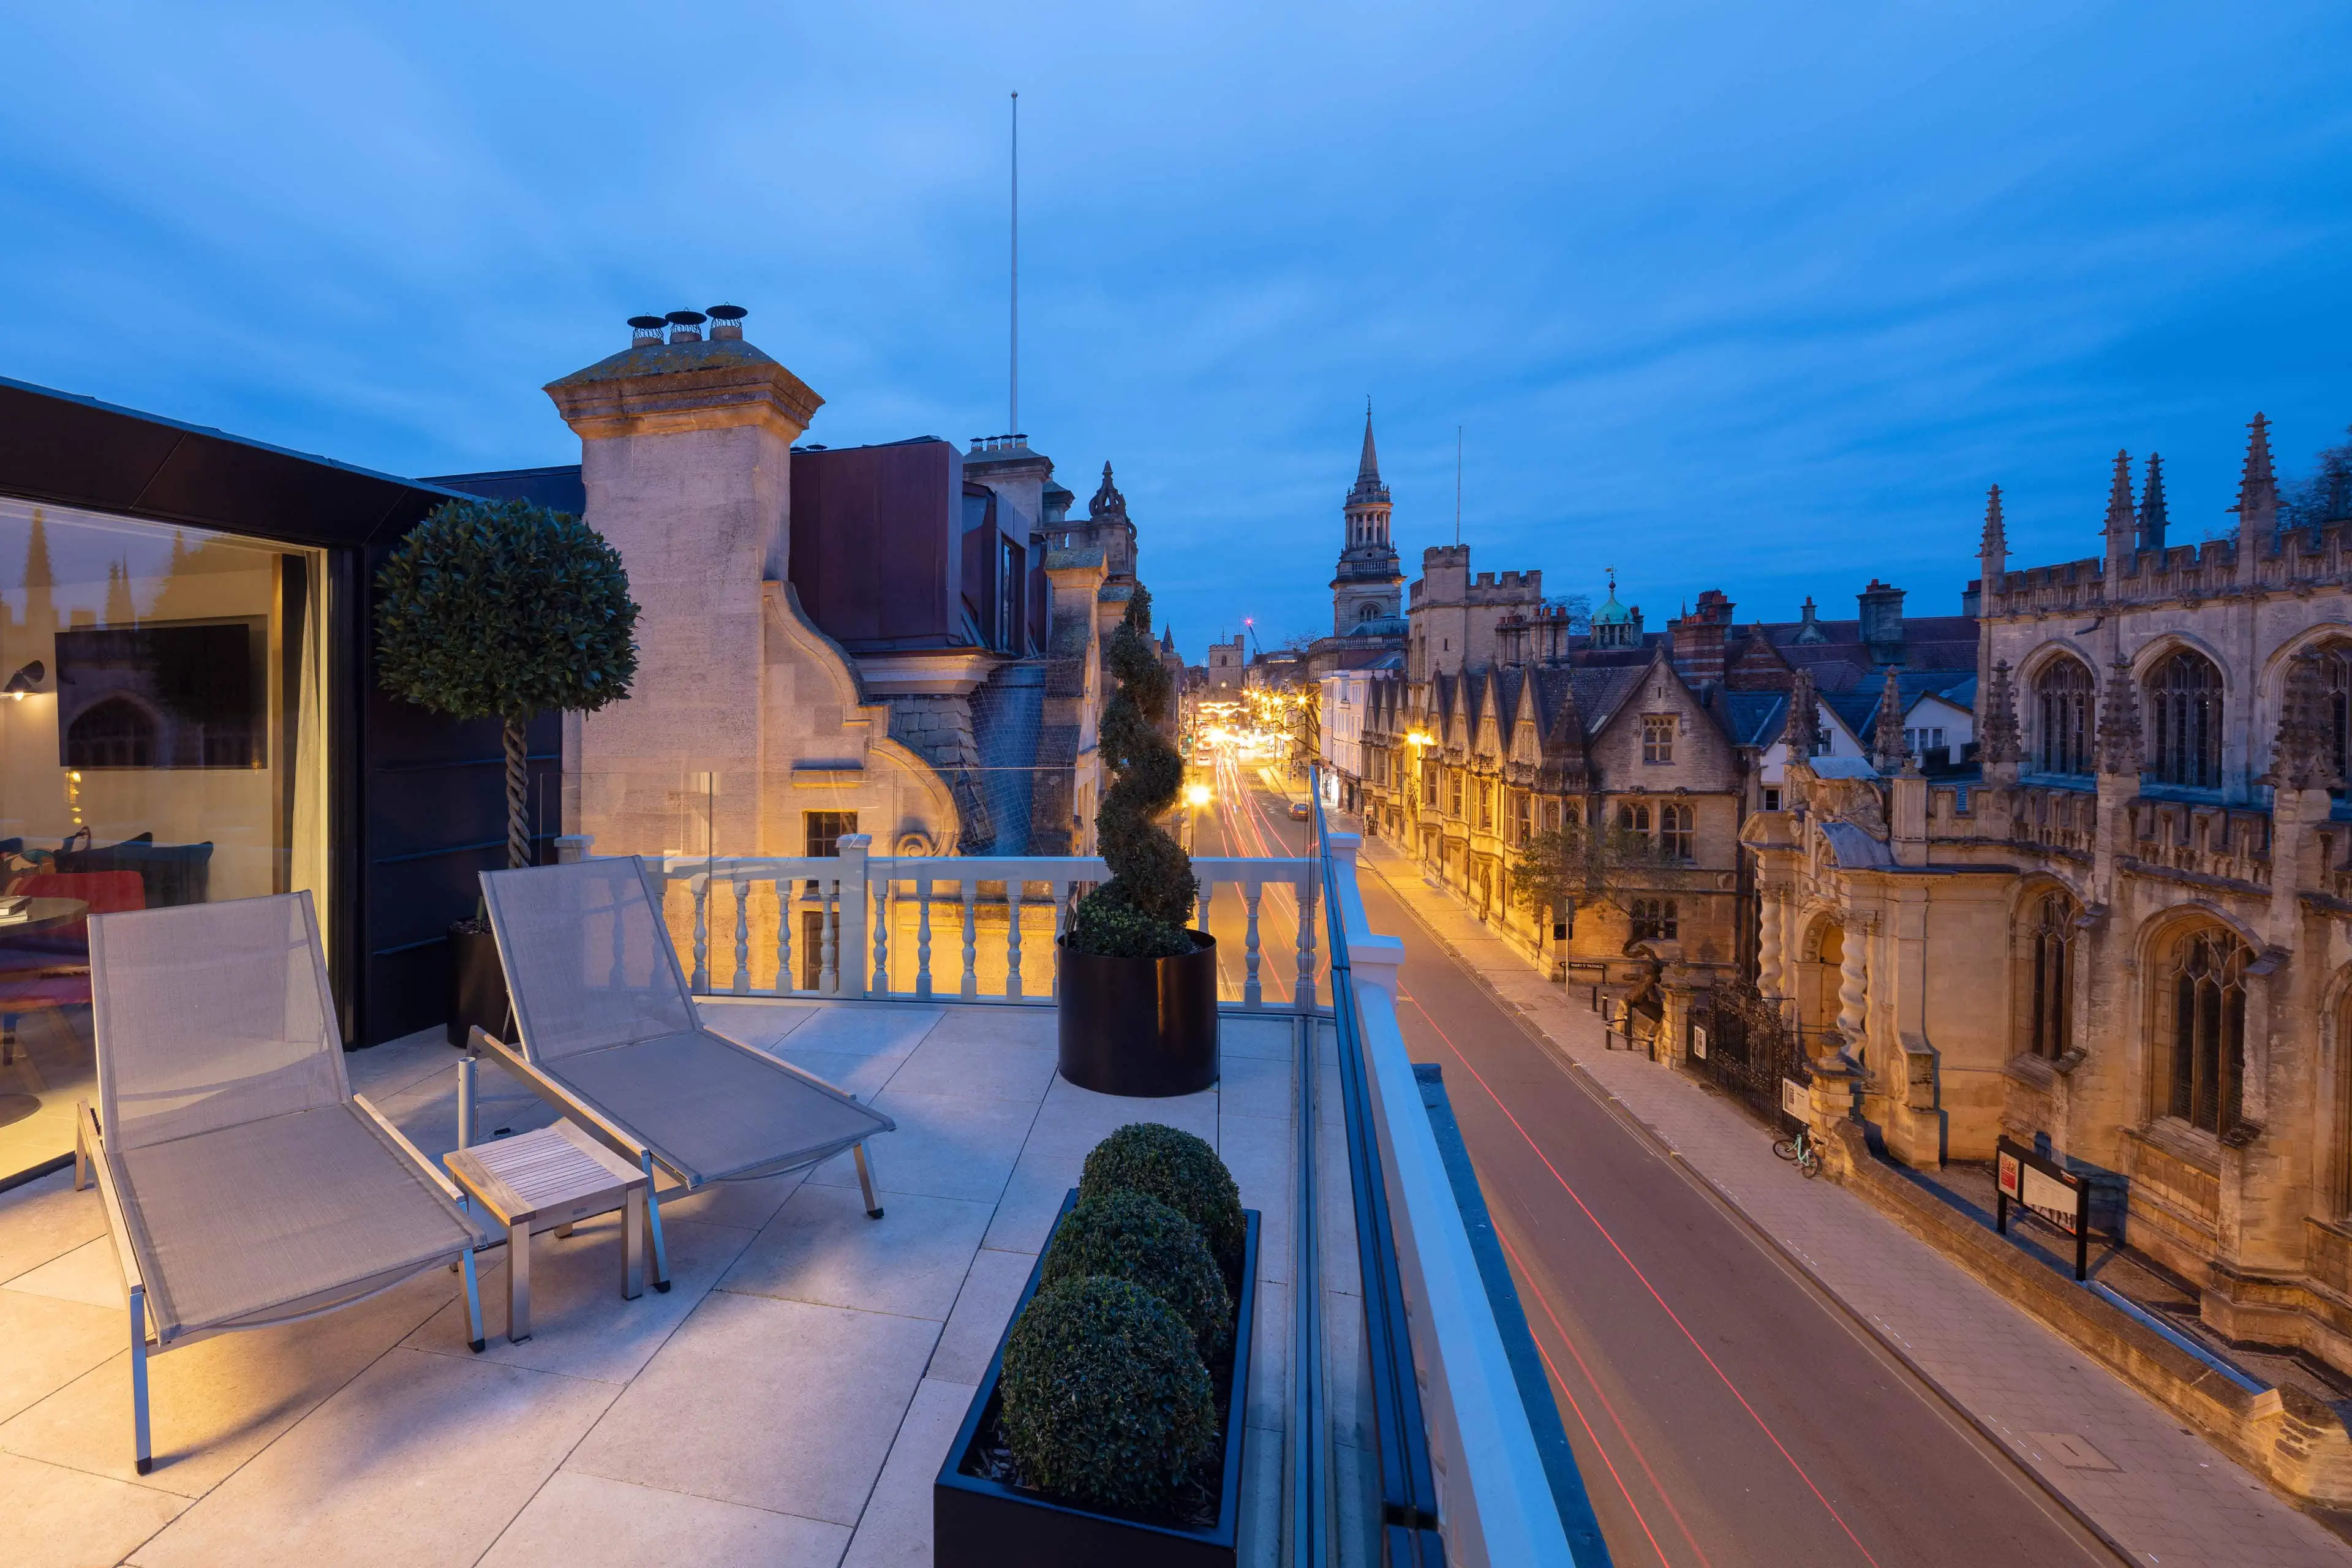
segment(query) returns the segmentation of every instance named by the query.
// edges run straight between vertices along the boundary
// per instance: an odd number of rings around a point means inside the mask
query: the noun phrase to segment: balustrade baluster
[[[929,1000],[932,993],[930,962],[930,878],[926,875],[917,878],[919,913],[917,965],[915,995],[919,999]]]
[[[1009,921],[1007,998],[1018,1001],[1023,996],[1022,953],[1022,905],[1024,884],[1018,877],[1007,880],[1007,900]]]
[[[1060,976],[1061,942],[1066,932],[1071,882],[1055,880],[1049,884],[1055,917],[1052,981],[1049,994],[1058,999]]]
[[[839,912],[840,879],[835,877],[824,882],[820,911],[821,921],[819,988],[826,994],[835,994],[839,988],[838,978],[835,926]]]
[[[708,919],[709,877],[707,873],[695,875],[688,881],[694,907],[693,928],[693,963],[690,989],[698,994],[708,990],[708,956],[709,936]]]
[[[878,883],[869,883],[869,895],[874,906],[873,951],[873,976],[870,988],[877,994],[887,997],[892,990],[889,968],[888,935],[896,882],[887,876]]]
[[[779,906],[778,967],[778,991],[789,995],[798,990],[793,963],[792,926],[793,922],[795,881],[789,878],[779,878],[777,883]]]
[[[1261,1006],[1259,911],[1264,885],[1255,880],[1243,884],[1243,896],[1246,912],[1244,1006],[1254,1008]]]
[[[776,989],[787,997],[793,995],[793,879],[789,877],[776,877]]]
[[[735,994],[747,994],[751,988],[751,973],[749,952],[749,899],[751,883],[747,874],[738,870],[731,879],[734,900],[735,929],[735,968],[730,988]]]
[[[977,880],[968,876],[961,881],[962,910],[962,967],[960,994],[966,1000],[977,997],[975,898],[977,893]]]

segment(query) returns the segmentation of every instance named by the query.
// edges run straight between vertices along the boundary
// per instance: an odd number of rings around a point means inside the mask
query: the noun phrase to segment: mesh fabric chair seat
[[[186,1333],[303,1315],[367,1294],[488,1241],[485,1233],[396,1148],[357,1106],[338,1104],[226,1127],[165,1142],[110,1152],[159,1342],[167,1344]]]
[[[869,1215],[879,1217],[865,1147],[872,1134],[896,1129],[891,1119],[811,1075],[705,1028],[685,980],[652,881],[635,857],[481,874],[482,884],[514,1008],[520,1049],[492,1042],[539,1091],[601,1137],[630,1147],[630,1157],[658,1163],[690,1191],[709,1183],[781,1173],[854,1150]],[[667,1275],[656,1206],[648,1204],[656,1267]]]
[[[93,915],[89,929],[100,1107],[79,1116],[76,1186],[94,1169],[122,1271],[131,1321],[134,1454],[142,1474],[151,1467],[146,1383],[149,1340],[164,1349],[219,1331],[282,1323],[355,1302],[441,1263],[461,1266],[473,1348],[483,1349],[474,1251],[488,1243],[455,1185],[350,1088],[318,933],[307,892],[219,903]]]
[[[732,1042],[700,1030],[563,1058],[558,1078],[606,1116],[625,1125],[690,1187],[809,1164],[838,1153],[887,1125],[887,1119],[865,1107],[847,1102],[822,1085],[762,1060]]]

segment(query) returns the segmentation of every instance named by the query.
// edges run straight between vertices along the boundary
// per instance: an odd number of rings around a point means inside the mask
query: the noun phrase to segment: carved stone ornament
[[[2021,761],[2021,731],[2016,710],[2015,692],[2009,664],[2005,660],[1995,663],[1980,705],[1984,716],[1979,739],[1979,758],[1985,764],[2013,763]]]
[[[2144,750],[2137,692],[2129,661],[2119,656],[2114,662],[2101,690],[2096,742],[2101,772],[2137,778],[2141,771]]]

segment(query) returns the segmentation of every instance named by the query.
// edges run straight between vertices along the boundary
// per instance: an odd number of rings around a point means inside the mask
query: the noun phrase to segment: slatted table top
[[[547,1127],[451,1152],[444,1157],[452,1175],[486,1205],[501,1223],[511,1226],[551,1212],[602,1199],[601,1208],[615,1207],[628,1191],[646,1183],[645,1173],[572,1123],[560,1121]]]

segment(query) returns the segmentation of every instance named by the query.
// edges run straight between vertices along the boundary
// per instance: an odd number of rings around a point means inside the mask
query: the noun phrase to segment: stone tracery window
[[[2338,778],[2352,784],[2352,645],[2334,642],[2321,651],[2320,660],[2325,693],[2325,722],[2329,732],[2330,756]],[[2334,793],[2341,799],[2347,795],[2347,788],[2341,784]]]
[[[1662,858],[1670,861],[1687,862],[1695,858],[1695,829],[1696,809],[1695,805],[1668,804],[1661,808],[1659,819],[1659,845]]]
[[[2030,1055],[2053,1060],[2074,1048],[2073,988],[2075,982],[2077,907],[2073,898],[2061,890],[2044,894],[2033,906],[2028,979],[2031,1012],[2026,1042]]]
[[[2162,1017],[2156,1042],[2156,1110],[2217,1136],[2230,1132],[2240,1121],[2244,1067],[2246,969],[2252,952],[2228,931],[2207,927],[2178,942],[2161,973],[2160,1007]]]
[[[2185,648],[2160,661],[2148,676],[2146,687],[2150,770],[2161,783],[2194,788],[2219,788],[2221,782],[2223,691],[2221,674],[2209,658]]]
[[[2093,773],[2094,681],[2088,668],[2070,656],[2053,659],[2034,680],[2034,711],[2036,721],[2036,771],[2056,774],[2084,775]]]

